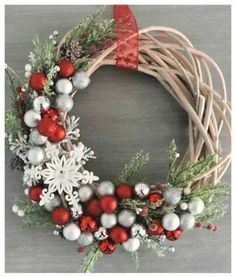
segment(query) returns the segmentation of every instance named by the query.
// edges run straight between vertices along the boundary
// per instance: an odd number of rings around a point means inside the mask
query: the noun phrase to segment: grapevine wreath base
[[[54,31],[44,43],[36,36],[33,41],[35,49],[29,56],[29,62],[25,67],[25,79],[20,79],[10,67],[6,66],[6,73],[9,79],[12,92],[12,108],[6,115],[7,142],[14,155],[10,162],[12,169],[23,170],[23,182],[29,200],[19,201],[13,205],[13,211],[23,218],[24,226],[40,225],[52,222],[55,226],[54,234],[69,241],[75,241],[79,252],[87,251],[82,267],[84,272],[92,272],[96,261],[100,256],[113,253],[120,245],[125,251],[130,252],[134,260],[138,264],[138,249],[143,245],[156,251],[159,256],[163,256],[166,250],[175,251],[174,246],[167,246],[166,240],[176,241],[188,230],[195,227],[218,231],[212,222],[225,213],[224,197],[228,195],[228,186],[220,181],[230,163],[230,153],[223,154],[220,137],[224,126],[230,141],[231,136],[228,118],[230,109],[223,76],[218,66],[209,56],[193,47],[191,43],[183,34],[172,28],[155,26],[137,30],[134,18],[127,6],[116,6],[115,11],[115,19],[99,21],[100,11],[84,20],[72,29],[58,42],[58,32]],[[119,68],[135,69],[157,79],[175,99],[187,113],[189,121],[189,142],[187,150],[180,162],[174,141],[169,144],[169,169],[166,182],[147,184],[140,174],[142,166],[148,162],[148,155],[140,152],[134,156],[115,180],[98,182],[99,178],[84,168],[88,161],[95,158],[94,152],[80,141],[79,119],[68,115],[73,106],[73,95],[89,85],[93,74],[101,65],[115,65]],[[221,85],[218,92],[215,87],[215,82]]]

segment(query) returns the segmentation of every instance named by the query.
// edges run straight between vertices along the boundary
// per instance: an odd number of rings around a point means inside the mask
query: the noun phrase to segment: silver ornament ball
[[[178,216],[174,213],[167,213],[169,214],[165,214],[162,219],[162,224],[165,230],[172,231],[176,230],[179,226],[180,224],[180,220]]]
[[[45,144],[48,138],[45,136],[43,136],[39,133],[37,129],[35,128],[36,129],[32,129],[30,134],[29,137],[30,141],[34,144],[37,145],[41,145]]]
[[[93,194],[93,189],[88,185],[84,185],[80,187],[78,191],[78,195],[81,202],[85,202],[89,200],[89,198],[90,200]]]
[[[81,233],[81,231],[77,224],[73,223],[70,223],[66,225],[63,230],[63,234],[64,238],[70,241],[74,241],[78,239]]]
[[[57,195],[56,195],[51,199],[46,201],[44,205],[45,209],[50,212],[54,210],[53,209],[60,206],[61,204],[61,198]]]
[[[115,214],[111,214],[103,213],[100,218],[100,221],[103,227],[109,229],[115,226],[117,222],[117,218]]]
[[[28,110],[24,115],[24,122],[27,126],[32,128],[37,127],[38,124],[41,119],[41,115],[33,110]]]
[[[72,97],[68,96],[70,95],[63,94],[63,95],[58,96],[56,100],[56,106],[59,112],[63,112],[66,113],[72,110],[73,106],[73,101]]]
[[[44,161],[45,157],[45,152],[42,148],[37,146],[34,146],[30,148],[27,154],[27,157],[30,163],[34,165],[37,165]]]
[[[97,190],[100,196],[109,195],[113,195],[115,190],[115,187],[113,183],[109,181],[105,181],[101,182],[99,185],[98,183]]]
[[[35,112],[39,113],[47,111],[50,107],[50,101],[47,97],[43,96],[39,96],[35,98],[33,102],[33,108]]]
[[[107,238],[108,238],[108,233],[106,228],[101,226],[101,227],[98,228],[94,233],[94,237],[98,240],[103,240]]]
[[[81,233],[77,241],[79,244],[79,245],[84,247],[92,244],[94,239],[93,234],[90,232],[83,232],[85,233]]]
[[[137,183],[134,188],[134,190],[135,194],[141,198],[145,198],[149,193],[150,192],[150,188],[148,184],[140,182],[141,183]]]
[[[118,215],[118,220],[119,224],[125,227],[127,227],[127,228],[132,226],[135,222],[136,218],[136,214],[132,211],[127,209],[124,209],[120,211]]]
[[[86,72],[80,71],[78,72],[76,72],[72,77],[72,82],[75,89],[84,89],[89,85],[90,81],[90,79]]]
[[[181,190],[178,188],[171,187],[167,187],[164,191],[163,193],[163,197],[164,197],[166,203],[170,205],[176,205],[180,202],[181,198],[181,194],[182,194]]]
[[[140,246],[140,242],[139,239],[135,238],[129,238],[126,242],[122,243],[122,245],[125,251],[130,252],[134,252],[138,250]]]
[[[203,203],[202,199],[198,198],[196,198],[192,200],[191,201],[188,205],[188,208],[191,214],[196,215],[201,214],[203,212],[204,208],[204,201]]]
[[[146,230],[144,226],[140,224],[134,224],[131,228],[131,236],[133,237],[140,238],[138,239],[146,237]]]
[[[73,85],[72,85],[71,81],[67,80],[69,79],[63,78],[61,79],[60,79],[56,82],[55,89],[57,93],[64,94],[69,94],[71,93],[73,89]]]
[[[195,223],[195,219],[193,215],[189,213],[185,213],[180,216],[180,228],[185,231],[186,231],[194,227]]]

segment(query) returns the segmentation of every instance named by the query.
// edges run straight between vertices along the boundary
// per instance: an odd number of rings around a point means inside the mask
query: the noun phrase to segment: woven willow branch
[[[224,77],[220,69],[214,60],[204,53],[195,48],[185,35],[174,29],[168,27],[156,26],[153,26],[139,30],[139,64],[137,70],[155,78],[161,83],[187,113],[189,121],[189,142],[185,154],[181,163],[189,161],[196,161],[209,154],[216,154],[216,164],[200,177],[194,185],[203,185],[209,183],[217,184],[225,173],[230,164],[231,156],[231,128],[229,120],[231,113],[231,104],[227,99],[227,95]],[[103,65],[116,65],[116,49],[117,45],[115,42],[111,47],[103,51],[93,62],[87,73],[90,76]],[[230,147],[229,153],[223,153],[222,149],[221,140],[222,130],[225,130],[229,141],[228,143]],[[57,55],[59,56],[60,50],[71,30],[59,42]],[[220,89],[215,88],[215,84],[220,84]],[[72,96],[76,93],[75,91]]]

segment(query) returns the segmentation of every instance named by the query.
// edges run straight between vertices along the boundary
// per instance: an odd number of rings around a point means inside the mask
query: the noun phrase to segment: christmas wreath
[[[41,42],[38,36],[33,38],[34,49],[29,55],[29,62],[25,66],[25,78],[21,79],[7,64],[6,71],[12,93],[12,109],[6,113],[6,136],[7,144],[14,155],[10,162],[11,169],[22,170],[27,200],[17,201],[11,209],[23,219],[24,227],[51,223],[55,224],[54,234],[67,240],[77,242],[79,252],[87,251],[82,266],[84,273],[93,271],[96,260],[104,254],[112,254],[120,244],[125,251],[129,252],[138,266],[139,250],[140,244],[156,251],[159,256],[163,256],[166,251],[175,252],[174,246],[166,246],[166,240],[176,241],[188,230],[195,227],[217,231],[217,226],[212,223],[226,212],[225,197],[229,195],[227,184],[221,183],[221,179],[230,163],[230,153],[226,154],[221,145],[220,136],[223,129],[231,139],[229,119],[230,109],[223,76],[217,64],[206,54],[196,49],[184,35],[176,30],[168,27],[154,26],[138,30],[135,19],[127,6],[115,6],[114,11],[114,19],[99,21],[100,10],[74,27],[58,42],[58,31],[53,32],[45,42]],[[187,113],[189,121],[189,143],[185,154],[180,161],[174,140],[169,144],[169,168],[166,181],[158,183],[154,179],[152,184],[147,184],[140,174],[140,170],[149,160],[149,156],[141,151],[135,155],[114,180],[98,182],[99,178],[92,172],[85,169],[87,162],[95,157],[94,152],[80,141],[79,118],[67,114],[73,108],[73,97],[75,93],[87,87],[91,80],[92,73],[103,65],[115,65],[119,68],[137,70],[154,77],[163,85]],[[220,91],[215,90],[214,82],[219,82],[221,86]],[[213,79],[210,67],[216,73]]]

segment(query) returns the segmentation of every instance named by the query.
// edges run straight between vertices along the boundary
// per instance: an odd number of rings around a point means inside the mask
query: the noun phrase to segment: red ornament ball
[[[52,121],[56,122],[58,118],[58,114],[56,110],[52,109],[48,109],[43,115],[43,118],[47,118],[52,120]]]
[[[95,231],[97,227],[97,223],[96,222],[92,217],[88,216],[82,216],[80,220],[80,225],[81,231],[86,232],[84,231],[93,232]]]
[[[39,202],[40,200],[40,196],[42,192],[43,188],[39,186],[32,186],[29,191],[29,195],[30,199],[36,202]]]
[[[102,210],[100,202],[98,199],[92,199],[88,202],[87,207],[87,211],[90,215],[95,216],[96,216],[96,217],[101,215],[103,211]]]
[[[128,240],[128,236],[129,237],[127,229],[123,227],[119,226],[114,226],[116,227],[113,227],[110,233],[110,236],[113,241],[117,243],[122,243]]]
[[[165,231],[165,234],[167,239],[172,241],[177,240],[179,239],[182,234],[182,230],[179,228],[173,231]]]
[[[60,125],[57,125],[57,127],[55,131],[51,134],[49,136],[49,140],[52,142],[58,142],[62,141],[65,137],[66,135],[66,131],[64,127]]]
[[[44,118],[40,120],[38,125],[37,128],[40,134],[47,137],[52,136],[56,130],[58,126],[57,123],[56,123],[49,118]]]
[[[32,73],[29,80],[29,86],[33,89],[37,91],[41,91],[43,90],[45,85],[47,81],[47,77],[42,73],[38,72],[40,73]]]
[[[154,236],[158,235],[162,235],[164,231],[164,229],[161,223],[161,220],[159,219],[154,219],[148,226],[148,231],[147,229],[148,234],[154,235]]]
[[[162,196],[158,193],[154,193],[156,192],[152,193],[148,196],[148,198],[149,202],[154,204],[161,200],[162,198]]]
[[[102,240],[99,244],[99,250],[104,254],[110,254],[114,252],[116,248],[116,244],[113,242],[109,240]]]
[[[117,200],[114,196],[110,195],[105,195],[100,199],[101,207],[104,212],[109,214],[114,212],[116,210],[118,203],[117,205]]]
[[[69,210],[63,207],[58,207],[56,208],[52,211],[51,216],[53,222],[58,225],[63,225],[69,222],[70,217],[70,213]]]
[[[73,63],[71,61],[65,60],[61,60],[63,61],[60,61],[58,65],[60,69],[59,73],[61,77],[68,77],[72,76],[75,71],[75,67]]]
[[[126,183],[121,183],[116,186],[116,194],[119,198],[123,199],[127,199],[132,197],[133,191],[133,187],[130,185]]]

